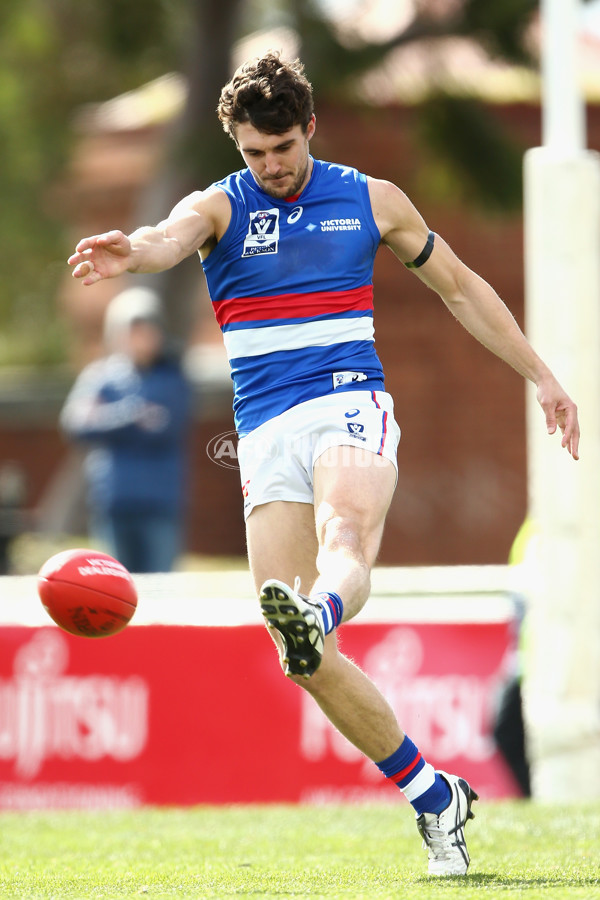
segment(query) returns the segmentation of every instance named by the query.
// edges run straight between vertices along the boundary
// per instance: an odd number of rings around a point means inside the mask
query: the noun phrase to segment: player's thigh
[[[275,578],[293,586],[295,577],[300,577],[302,593],[308,594],[317,576],[316,557],[318,547],[315,530],[314,511],[312,504],[286,501],[273,501],[254,507],[246,522],[246,533],[249,562],[257,593],[265,580]]]
[[[394,492],[397,475],[396,468],[390,460],[359,447],[343,445],[328,448],[317,459],[314,468],[314,484],[316,529],[319,543],[324,544],[327,523],[342,520],[356,532],[365,559],[370,566],[374,563],[380,544],[386,515]]]

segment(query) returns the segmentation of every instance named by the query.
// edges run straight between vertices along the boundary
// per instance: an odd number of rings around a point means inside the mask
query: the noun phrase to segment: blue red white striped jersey
[[[247,168],[215,184],[230,198],[232,213],[228,230],[203,263],[214,311],[224,338],[234,385],[234,413],[237,432],[245,435],[264,422],[299,403],[343,389],[384,390],[383,371],[374,346],[373,307],[373,265],[380,238],[371,208],[366,177],[353,168],[315,160],[309,183],[295,201],[278,200],[262,191]]]

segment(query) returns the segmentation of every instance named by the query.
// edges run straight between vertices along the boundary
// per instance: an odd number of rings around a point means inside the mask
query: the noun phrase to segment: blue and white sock
[[[311,596],[311,602],[315,603],[321,610],[322,614],[325,634],[329,633],[340,624],[343,613],[343,604],[338,594],[331,592],[322,592]]]
[[[438,814],[447,807],[451,797],[450,789],[447,783],[422,756],[417,747],[406,735],[400,746],[391,756],[376,764],[385,776],[399,787],[413,807],[418,815],[425,812]]]

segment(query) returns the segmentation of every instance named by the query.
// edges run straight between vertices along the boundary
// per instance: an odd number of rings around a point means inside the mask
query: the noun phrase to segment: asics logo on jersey
[[[287,224],[293,224],[299,220],[302,215],[303,211],[303,206],[298,206],[293,209],[287,218]]]
[[[354,408],[354,409],[349,410],[345,413],[345,417],[348,418],[352,418],[359,414],[360,410],[358,408]]]

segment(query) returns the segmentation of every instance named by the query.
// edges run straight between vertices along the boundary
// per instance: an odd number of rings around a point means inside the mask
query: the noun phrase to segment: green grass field
[[[473,863],[468,877],[431,880],[426,874],[426,858],[408,805],[400,801],[399,805],[338,807],[279,806],[141,810],[130,812],[83,813],[79,812],[0,813],[0,898],[9,898],[142,898],[366,898],[465,898],[499,897],[556,898],[600,898],[600,811],[594,806],[564,808],[525,802],[477,803],[476,818],[466,829]]]

